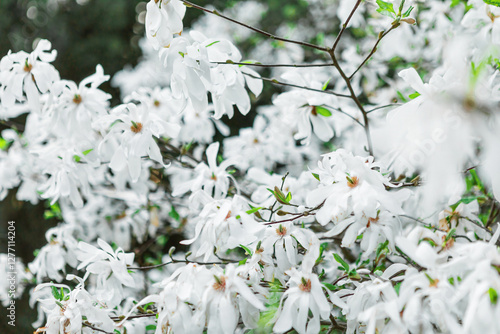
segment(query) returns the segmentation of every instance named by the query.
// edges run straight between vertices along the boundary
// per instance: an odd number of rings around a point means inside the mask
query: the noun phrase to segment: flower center
[[[346,176],[347,181],[347,185],[351,188],[355,188],[359,183],[359,181],[358,177],[355,176],[351,178],[352,177]]]
[[[276,233],[280,236],[282,237],[286,235],[287,231],[287,230],[281,223],[277,229],[276,228]]]
[[[30,72],[32,70],[33,66],[32,64],[28,63],[28,59],[25,60],[25,65],[23,69],[24,69],[25,72]]]
[[[301,279],[301,284],[299,285],[299,289],[302,291],[306,292],[310,292],[311,290],[311,280],[309,279],[306,280],[303,276]]]
[[[82,101],[81,95],[77,94],[75,94],[73,100],[74,103],[76,104],[80,104]]]
[[[368,220],[368,222],[366,226],[368,228],[370,227],[371,223],[375,223],[378,222],[379,218],[380,217],[374,217],[376,218],[370,217]]]
[[[142,127],[143,127],[142,123],[138,122],[137,123],[132,121],[131,131],[135,133],[138,133],[142,131]]]
[[[154,105],[155,107],[159,107],[160,106],[160,102],[158,100],[154,100]]]
[[[225,291],[226,285],[226,280],[225,276],[218,277],[214,275],[215,282],[213,285],[214,290],[219,291]]]
[[[311,113],[312,115],[317,116],[318,113],[317,112],[316,106],[312,106]]]

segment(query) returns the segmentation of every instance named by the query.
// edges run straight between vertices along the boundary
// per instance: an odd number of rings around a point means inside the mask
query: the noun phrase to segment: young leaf
[[[486,4],[493,5],[499,7],[500,7],[500,0],[483,0]]]
[[[396,14],[392,3],[381,0],[377,0],[376,3],[377,3],[379,7],[377,10],[380,14],[390,17],[394,19],[396,18]]]
[[[338,254],[334,253],[333,254],[333,255],[336,261],[343,267],[346,272],[349,272],[349,266]]]
[[[316,109],[315,109],[317,113],[325,117],[329,117],[332,116],[332,112],[325,108],[320,106],[316,106]]]

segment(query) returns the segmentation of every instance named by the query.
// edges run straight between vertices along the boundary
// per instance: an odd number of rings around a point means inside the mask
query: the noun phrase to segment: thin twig
[[[321,93],[338,96],[339,97],[350,98],[350,95],[342,94],[326,90],[321,90],[308,87],[304,86],[297,85],[289,83],[282,82],[277,80],[278,79],[255,76],[255,75],[248,73],[241,73],[243,74],[250,77],[257,79],[261,79],[264,81],[272,82],[272,83],[280,85],[285,86],[302,89],[316,92]]]
[[[350,97],[355,103],[362,114],[364,122],[364,127],[368,145],[368,153],[373,157],[373,146],[371,138],[370,131],[368,116],[364,108],[355,93],[350,80],[346,75],[339,64],[333,51],[331,49],[329,52],[335,67],[343,79],[350,93]]]
[[[395,247],[397,252],[401,254],[399,255],[402,257],[409,263],[413,266],[419,270],[417,271],[422,271],[424,268],[414,261],[398,247],[397,246]]]
[[[126,317],[128,319],[126,320],[138,318],[154,317],[158,314],[156,313],[146,313],[148,314],[144,314],[132,315],[128,317]],[[116,322],[122,321],[125,317],[126,316],[115,316],[117,317],[110,317],[110,319]]]
[[[190,7],[206,12],[220,17],[234,23],[249,29],[265,36],[272,39],[288,43],[296,44],[308,47],[327,52],[328,48],[323,47],[313,44],[301,41],[294,40],[280,37],[274,35],[270,33],[246,24],[229,17],[222,14],[216,10],[211,10],[193,3],[185,0],[180,0],[188,7]]]
[[[245,66],[250,66],[267,68],[288,67],[302,68],[317,67],[330,67],[334,65],[331,63],[323,63],[301,64],[271,64],[253,63],[237,62],[227,61],[225,62],[210,62],[213,64],[221,64]]]
[[[335,50],[340,40],[342,35],[346,29],[348,24],[355,12],[359,6],[361,2],[361,0],[358,0],[350,13],[344,24],[343,24],[341,29],[338,35],[337,36],[335,41],[331,49],[333,53]]]
[[[370,53],[368,55],[358,67],[349,77],[349,79],[353,79],[352,78],[366,63],[372,56],[376,51],[378,45],[383,38],[394,29],[398,27],[398,25],[392,25],[391,28],[384,32],[379,33],[378,38]]]
[[[87,327],[95,331],[96,331],[108,334],[114,334],[113,332],[109,332],[99,328],[95,327],[89,323],[88,322],[86,323],[87,322],[82,322],[82,325]]]
[[[399,103],[392,103],[394,104],[389,104],[377,107],[367,111],[365,112],[368,114],[377,110],[389,107],[403,105]]]
[[[353,116],[345,112],[341,109],[337,108],[327,105],[324,106],[328,107],[328,108],[343,114],[349,117],[353,120],[358,124],[363,127],[364,127],[363,123],[362,123],[357,119]]]
[[[487,232],[491,235],[493,235],[493,232],[491,231],[480,223],[473,220],[467,217],[463,216],[459,216],[459,218],[462,218],[467,220],[475,225],[480,228]]]

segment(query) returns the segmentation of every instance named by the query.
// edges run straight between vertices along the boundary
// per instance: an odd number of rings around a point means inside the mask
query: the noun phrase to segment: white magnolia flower
[[[238,324],[239,314],[241,311],[244,324],[248,325],[247,319],[252,317],[251,313],[258,316],[259,310],[265,310],[264,304],[246,284],[244,280],[239,275],[239,269],[228,263],[223,272],[221,268],[215,267],[211,270],[213,277],[205,291],[202,298],[202,309],[206,312],[207,324],[207,333],[214,334],[218,333],[229,334],[234,333]]]
[[[231,159],[225,160],[219,165],[217,165],[217,154],[219,150],[219,142],[216,142],[209,145],[206,151],[208,165],[203,162],[199,163],[194,170],[192,178],[190,181],[177,185],[172,193],[173,196],[179,196],[189,191],[193,193],[198,190],[202,190],[210,196],[216,199],[220,199],[226,197],[229,187],[229,181],[235,179],[225,170],[230,166],[235,164],[235,160]]]
[[[30,54],[23,51],[16,53],[10,53],[0,61],[0,89],[2,98],[1,101],[3,107],[8,108],[13,107],[16,101],[25,101],[26,98],[31,111],[37,112],[41,111],[40,94],[48,92],[54,82],[59,80],[59,74],[55,68],[49,63],[55,60],[57,53],[55,49],[48,53],[51,48],[51,43],[46,40],[40,40],[34,51]]]
[[[146,22],[146,35],[151,42],[154,48],[157,49],[165,47],[169,47],[174,35],[181,35],[183,28],[182,20],[185,14],[186,7],[180,0],[152,0],[147,3]]]
[[[222,254],[229,249],[233,249],[242,244],[248,245],[255,241],[258,234],[262,231],[263,227],[254,220],[252,215],[247,214],[246,211],[250,208],[247,201],[236,194],[232,199],[213,200],[210,198],[208,203],[206,204],[196,220],[195,234],[193,238],[189,240],[181,241],[182,244],[190,245],[196,241],[199,247],[194,253],[195,257],[204,256],[204,261],[208,260],[215,250],[218,254]],[[192,196],[203,196],[203,193],[197,193]]]
[[[89,327],[84,326],[84,322],[92,326],[108,332],[113,331],[114,327],[114,323],[108,315],[109,311],[104,308],[84,287],[84,279],[79,278],[72,275],[68,275],[67,279],[71,279],[75,278],[80,282],[73,290],[68,286],[64,284],[60,284],[46,283],[38,285],[35,289],[35,294],[41,290],[50,287],[57,292],[57,296],[53,293],[53,298],[38,300],[42,305],[43,310],[47,316],[47,320],[45,326],[39,328],[33,333],[58,334],[62,333],[73,334],[90,334],[96,332]]]
[[[409,195],[408,191],[403,190],[388,192],[385,187],[394,187],[388,178],[374,168],[379,167],[373,161],[373,157],[366,158],[355,156],[342,149],[324,155],[322,161],[318,162],[318,169],[313,171],[318,177],[320,181],[320,187],[308,194],[307,203],[311,206],[316,206],[324,202],[316,214],[316,218],[321,225],[326,225],[329,221],[339,222],[350,217],[351,213],[355,216],[351,219],[359,219],[363,217],[376,219],[379,211],[383,209],[395,214],[403,214],[402,203]]]
[[[300,271],[295,268],[293,268],[286,272],[290,277],[288,284],[288,288],[281,298],[280,307],[284,302],[284,305],[273,328],[274,332],[281,333],[286,332],[293,328],[300,334],[308,334],[319,333],[321,329],[320,319],[328,319],[331,307],[323,291],[323,286],[320,282],[317,275],[310,272],[311,268],[304,268]],[[309,312],[312,312],[312,318],[309,318]]]
[[[77,267],[78,270],[85,268],[87,272],[92,274],[97,275],[97,294],[111,307],[119,304],[124,297],[123,286],[134,288],[136,285],[132,276],[128,271],[127,266],[133,265],[134,253],[126,253],[119,247],[115,252],[111,246],[101,239],[96,241],[101,249],[84,242],[79,242],[78,247],[81,252],[78,256],[78,260],[82,262]]]
[[[27,265],[30,270],[36,277],[36,282],[43,282],[44,277],[60,282],[62,281],[66,272],[66,264],[74,268],[78,265],[77,256],[77,241],[73,235],[75,230],[75,226],[65,224],[50,229],[45,233],[45,237],[48,243],[40,249],[34,261],[33,261]]]
[[[137,182],[141,174],[142,166],[142,157],[148,156],[153,160],[165,166],[159,147],[153,137],[159,138],[162,136],[173,138],[177,137],[180,129],[179,125],[166,122],[157,115],[149,110],[144,104],[135,105],[132,102],[115,108],[110,116],[104,119],[110,123],[120,121],[111,125],[111,129],[105,139],[100,145],[102,146],[108,140],[114,139],[118,140],[119,144],[111,158],[109,166],[112,170],[119,172],[127,167],[133,182]]]

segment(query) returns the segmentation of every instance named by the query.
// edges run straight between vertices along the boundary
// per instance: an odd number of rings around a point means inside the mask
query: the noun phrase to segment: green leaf
[[[489,288],[488,292],[490,299],[490,300],[492,304],[496,304],[498,300],[498,295],[495,289],[491,288]]]
[[[146,328],[147,331],[152,331],[156,330],[156,325],[154,324],[149,324],[151,325],[147,325]]]
[[[286,196],[285,200],[288,204],[291,200],[292,198],[292,196],[291,192],[288,192],[287,196]]]
[[[241,244],[240,243],[240,247],[244,249],[246,254],[247,255],[248,255],[252,256],[253,252],[247,247]]]
[[[64,298],[63,297],[60,293],[58,289],[55,286],[51,286],[52,294],[56,300],[60,301]]]
[[[246,211],[246,213],[250,215],[251,214],[253,214],[261,209],[263,209],[263,207],[255,207],[251,209]]]
[[[420,96],[421,94],[417,92],[415,92],[409,95],[410,100],[411,99],[414,99]]]
[[[316,106],[316,112],[321,115],[325,117],[329,117],[332,116],[332,112],[325,108],[320,106]]]
[[[315,177],[319,182],[320,180],[319,175],[315,173],[312,173],[313,177]]]
[[[349,272],[349,266],[338,254],[334,253],[333,254],[333,255],[336,261],[343,267],[346,272]]]
[[[483,0],[486,4],[493,5],[499,7],[500,7],[500,0]]]
[[[76,155],[75,156],[74,154],[73,159],[75,162],[80,162],[81,158],[80,156]]]
[[[244,60],[246,61],[242,61],[241,63],[250,64],[261,64],[260,62],[253,60]],[[246,65],[240,64],[239,63],[238,67],[242,67]]]
[[[176,211],[174,206],[172,206],[171,209],[170,213],[169,211],[169,216],[177,221],[181,220],[180,219],[180,216],[177,211]]]
[[[323,283],[323,284],[328,290],[333,291],[337,291],[338,289],[338,287],[332,284],[328,283]]]
[[[393,18],[396,18],[396,14],[392,3],[381,0],[376,0],[376,4],[377,3],[379,7],[377,10],[380,14]]]
[[[0,150],[6,150],[8,148],[9,144],[9,142],[8,142],[4,139],[0,137]]]
[[[88,155],[92,150],[93,152],[93,148],[86,150],[82,152],[83,154],[84,155]]]
[[[322,90],[325,91],[331,79],[331,78],[327,80],[322,87]]]
[[[407,11],[403,13],[403,18],[404,18],[408,17],[411,13],[411,11],[415,8],[412,6],[411,5]]]
[[[207,47],[209,47],[215,44],[221,42],[219,41],[215,41],[211,43],[206,46]]]

